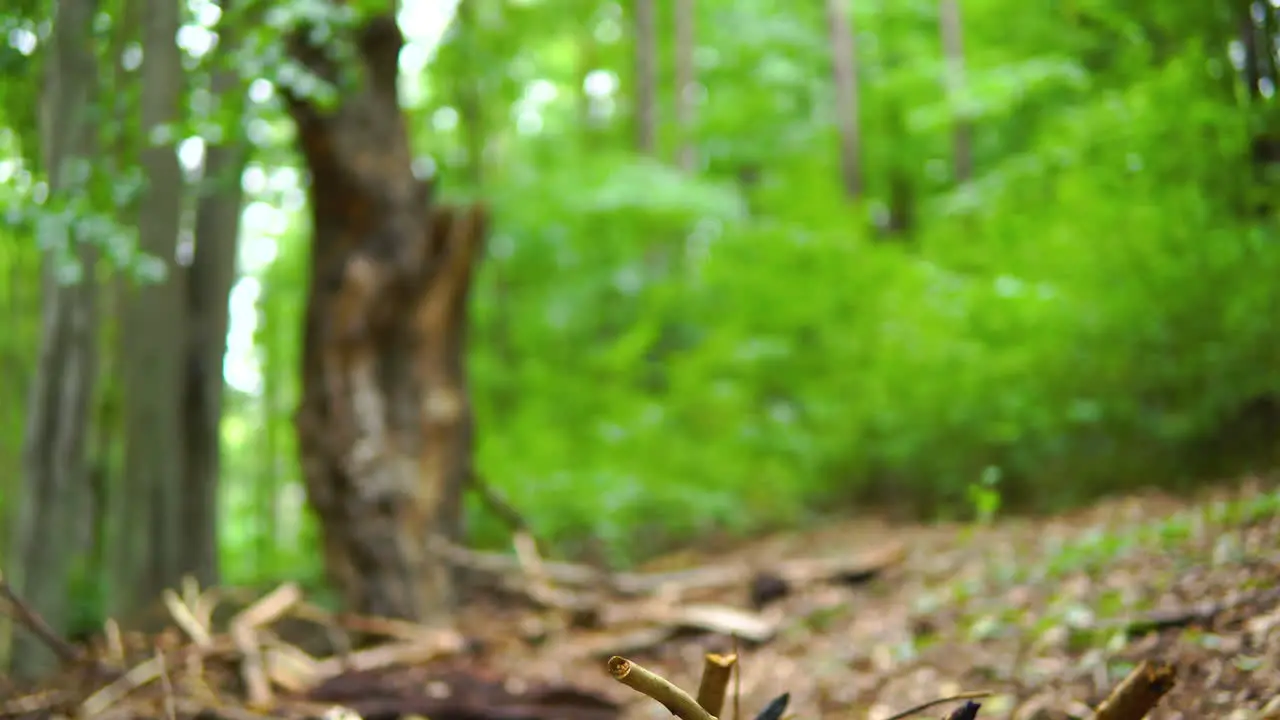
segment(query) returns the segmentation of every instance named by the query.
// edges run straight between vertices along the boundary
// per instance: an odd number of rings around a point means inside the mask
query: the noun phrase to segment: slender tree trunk
[[[471,414],[463,362],[466,300],[474,265],[480,255],[486,220],[479,207],[461,211],[430,207],[430,187],[413,176],[408,135],[395,88],[402,37],[393,15],[371,18],[356,35],[362,87],[345,89],[335,109],[324,111],[302,98],[287,96],[311,179],[309,189],[313,221],[311,280],[304,331],[302,397],[296,420],[308,497],[320,520],[327,572],[352,610],[437,624],[451,623],[454,598],[452,576],[442,557],[431,549],[435,536],[451,540],[459,533],[462,488],[471,471]],[[291,48],[298,60],[331,82],[338,81],[322,53],[296,37]]]
[[[140,248],[165,266],[164,279],[127,289],[121,326],[125,443],[124,502],[127,557],[146,566],[129,568],[128,608],[141,607],[181,579],[182,545],[193,540],[182,526],[183,448],[183,421],[180,408],[187,356],[184,320],[185,296],[182,270],[174,261],[179,230],[183,180],[172,139],[141,148],[141,164],[148,183],[139,207]],[[165,0],[147,0],[144,13],[141,109],[143,137],[161,136],[178,121],[183,72],[175,39],[179,24],[179,6]]]
[[[131,609],[134,593],[133,584],[144,566],[147,552],[144,528],[129,522],[138,498],[128,497],[128,481],[123,472],[126,429],[124,425],[124,347],[121,339],[127,279],[118,273],[102,284],[100,295],[104,322],[100,346],[103,363],[99,374],[102,386],[97,399],[95,457],[100,469],[100,516],[97,520],[96,536],[100,544],[96,551],[100,555],[99,578],[108,591],[105,610],[116,616]],[[109,56],[114,59],[103,101],[114,117],[129,117],[139,112],[137,94],[126,91],[137,84],[138,70],[125,67],[126,48],[141,39],[141,21],[145,0],[123,0],[119,12],[113,19]],[[133,165],[138,156],[138,140],[124,122],[108,126],[105,151],[108,172],[120,174]],[[138,206],[136,200],[116,208],[116,217],[123,227],[136,222]]]
[[[654,155],[656,148],[657,133],[656,100],[657,77],[656,62],[657,48],[654,0],[635,0],[633,17],[635,90],[634,97],[635,146],[638,152],[647,155]]]
[[[832,74],[836,100],[836,118],[839,135],[841,176],[846,196],[851,200],[861,196],[863,188],[861,162],[855,32],[846,4],[849,0],[826,0],[827,18],[832,61]]]
[[[675,46],[676,112],[680,135],[678,166],[688,174],[696,171],[698,161],[695,135],[697,87],[695,62],[696,46],[696,15],[695,0],[675,0]]]
[[[204,162],[204,185],[196,208],[194,257],[189,273],[187,322],[191,330],[184,413],[186,424],[186,472],[182,501],[183,526],[189,538],[179,562],[181,568],[194,574],[203,586],[217,583],[217,493],[220,468],[220,427],[224,387],[223,361],[226,353],[229,318],[228,300],[235,278],[238,241],[243,195],[241,179],[249,153],[240,133],[234,133],[227,142],[207,146]],[[241,80],[229,69],[217,70],[212,79],[212,95],[220,102],[228,104],[229,116],[242,119],[244,90]],[[226,22],[219,26],[219,52],[229,55],[236,37]],[[229,3],[224,0],[222,7],[225,19]]]
[[[92,240],[65,224],[50,221],[42,227],[42,246],[55,248],[45,252],[41,268],[42,300],[39,362],[28,405],[27,434],[23,451],[24,482],[6,579],[58,631],[64,631],[69,607],[68,578],[74,557],[80,549],[75,529],[87,527],[90,491],[85,446],[92,415],[91,407],[97,371],[96,254]],[[90,113],[98,70],[93,49],[92,20],[97,8],[94,2],[63,0],[56,5],[51,55],[47,65],[41,111],[41,142],[51,195],[87,193],[88,170],[97,145],[97,130]],[[14,673],[29,676],[48,670],[54,659],[39,641],[21,632],[13,640]],[[69,259],[56,248],[69,248],[71,262],[79,264],[79,280],[67,282],[62,273]]]
[[[939,0],[941,36],[945,60],[944,89],[953,111],[965,86],[963,34],[959,0]],[[971,179],[973,170],[972,149],[972,127],[970,122],[962,117],[956,117],[954,121],[953,138],[953,174],[957,183],[964,183]]]

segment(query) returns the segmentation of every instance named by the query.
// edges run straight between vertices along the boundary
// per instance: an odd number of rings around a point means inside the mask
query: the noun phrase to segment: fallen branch
[[[973,700],[987,697],[991,695],[991,691],[972,691],[936,699],[921,704],[893,715],[885,720],[902,720],[943,704],[964,700]],[[978,703],[968,702],[949,717],[959,718],[976,716]],[[972,711],[973,715],[957,715],[956,713],[969,710],[969,706],[973,706]]]
[[[674,715],[682,720],[716,720],[715,716],[705,709],[689,694],[661,676],[631,661],[619,656],[613,656],[608,662],[608,671],[619,682],[653,699],[664,706]]]
[[[1120,625],[1128,636],[1136,636],[1168,629],[1181,628],[1193,625],[1210,625],[1219,615],[1249,603],[1270,604],[1280,600],[1280,586],[1267,588],[1243,593],[1235,597],[1220,601],[1208,601],[1175,610],[1157,611],[1138,618],[1121,621]]]
[[[1176,684],[1176,672],[1172,665],[1165,663],[1153,663],[1144,660],[1120,683],[1094,713],[1092,720],[1142,720]]]
[[[8,602],[14,615],[26,629],[42,641],[58,658],[64,664],[75,664],[83,659],[83,654],[56,633],[41,616],[27,605],[16,593],[6,580],[0,574],[0,595]]]
[[[760,569],[748,563],[734,563],[676,571],[648,573],[606,573],[588,566],[561,562],[542,562],[540,569],[547,579],[561,586],[608,592],[623,596],[638,596],[670,591],[673,595],[741,586],[747,588]],[[789,587],[820,581],[855,583],[866,581],[901,560],[905,552],[904,546],[895,543],[858,556],[827,559],[805,559],[784,561],[769,571]],[[506,554],[471,550],[436,537],[431,544],[453,566],[501,576],[524,573],[521,560]]]

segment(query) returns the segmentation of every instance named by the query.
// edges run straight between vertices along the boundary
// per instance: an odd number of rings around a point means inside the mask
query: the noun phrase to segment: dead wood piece
[[[86,698],[80,705],[80,717],[97,717],[137,689],[159,678],[163,667],[161,656],[157,655],[128,670],[125,674]]]
[[[318,669],[318,661],[304,651],[273,636],[268,636],[263,639],[266,647],[263,657],[266,674],[273,683],[293,693],[299,693],[313,686],[319,676]]]
[[[779,564],[770,570],[791,588],[819,581],[857,583],[871,579],[887,568],[900,562],[905,556],[905,545],[894,543],[863,554],[824,559],[803,559],[786,561]],[[726,565],[665,573],[619,575],[616,581],[621,591],[626,594],[648,594],[665,587],[676,588],[682,593],[698,590],[709,590],[736,586],[747,587],[757,570],[745,564]]]
[[[1143,661],[1120,683],[1094,713],[1093,720],[1142,720],[1176,684],[1176,673],[1174,667],[1169,663]]]
[[[654,622],[664,622],[680,628],[702,631],[728,636],[734,636],[752,643],[763,643],[773,638],[779,628],[779,620],[764,617],[759,614],[725,605],[709,604],[692,604],[672,609],[660,609],[651,615],[641,616],[645,619]]]
[[[593,636],[588,639],[575,638],[572,644],[573,653],[579,657],[587,657],[604,658],[620,652],[632,654],[645,651],[661,645],[675,634],[676,628],[669,625],[634,628],[618,632],[607,632]]]
[[[661,676],[623,657],[615,656],[608,661],[607,670],[619,682],[657,701],[682,720],[717,720],[705,709],[689,694]]]
[[[230,624],[230,634],[241,656],[241,671],[250,707],[268,707],[274,698],[267,672],[267,666],[263,656],[257,629],[273,622],[279,618],[301,599],[301,589],[294,583],[285,583],[234,616]]]
[[[203,647],[212,645],[211,633],[208,625],[196,616],[184,599],[180,598],[173,590],[167,589],[162,593],[162,599],[171,616],[180,629],[187,634],[196,645]]]
[[[518,559],[503,553],[478,551],[453,544],[442,538],[437,537],[432,540],[433,551],[440,553],[447,561],[456,567],[472,570],[494,575],[503,575],[521,572],[520,562]],[[548,578],[558,584],[582,588],[611,588],[613,584],[608,574],[588,566],[570,563],[546,561],[542,565],[542,570]]]
[[[241,675],[246,688],[248,702],[251,707],[266,707],[273,701],[273,694],[266,674],[265,663],[262,657],[258,638],[253,625],[246,623],[233,623],[230,632],[233,641],[241,657]]]
[[[1194,625],[1210,625],[1217,617],[1238,607],[1249,604],[1273,604],[1280,600],[1280,587],[1271,587],[1242,594],[1225,600],[1203,602],[1187,607],[1170,610],[1153,612],[1141,617],[1120,622],[1120,626],[1128,636],[1137,636],[1169,629],[1182,628]]]
[[[437,631],[433,638],[410,642],[395,642],[354,652],[345,657],[334,657],[319,661],[314,668],[316,681],[323,681],[349,671],[368,671],[397,665],[426,662],[447,654],[458,652],[464,647],[465,641],[458,633],[450,631]]]
[[[53,709],[74,704],[72,694],[65,689],[48,689],[13,698],[0,703],[0,717],[20,717],[24,715],[49,715]]]
[[[438,720],[617,720],[620,709],[617,704],[597,694],[562,685],[520,687],[521,683],[496,679],[468,668],[432,669],[418,666],[372,671],[351,672],[329,679],[306,694],[308,702],[335,703],[351,709],[367,720],[418,715]]]
[[[0,573],[0,595],[9,605],[13,613],[26,629],[45,643],[64,665],[73,664],[82,660],[82,653],[55,632],[41,616],[27,605],[17,594]]]
[[[747,563],[736,563],[669,572],[608,574],[587,566],[560,562],[542,562],[539,569],[547,580],[561,586],[600,591],[626,596],[651,595],[665,591],[673,598],[692,592],[722,589],[736,586],[747,587],[760,570]],[[905,557],[905,548],[899,542],[864,554],[826,559],[806,559],[783,562],[767,571],[786,589],[820,581],[850,583],[866,582]],[[477,551],[459,547],[437,539],[434,544],[445,558],[456,566],[496,575],[524,574],[522,560],[503,554]],[[577,606],[590,601],[579,600]]]
[[[301,600],[302,596],[299,586],[295,583],[286,583],[279,586],[270,593],[244,609],[232,619],[231,625],[255,628],[273,623],[287,612],[290,608]]]
[[[660,645],[682,630],[731,636],[755,644],[765,643],[773,638],[779,630],[781,619],[765,617],[753,612],[729,606],[712,604],[693,604],[682,606],[660,604],[647,607],[624,607],[610,608],[611,612],[602,614],[602,624],[612,627],[584,640],[580,635],[573,641],[574,653],[580,656],[605,657],[619,652],[630,653],[642,652]]]
[[[948,716],[948,720],[954,719],[974,718],[980,705],[972,700],[987,697],[992,694],[988,691],[973,691],[931,700],[890,716],[887,720],[899,720],[919,714],[936,706],[962,700],[969,701]]]
[[[737,662],[737,655],[721,655],[713,653],[707,653],[704,657],[704,667],[696,698],[698,703],[712,715],[719,716],[722,711],[729,681]]]

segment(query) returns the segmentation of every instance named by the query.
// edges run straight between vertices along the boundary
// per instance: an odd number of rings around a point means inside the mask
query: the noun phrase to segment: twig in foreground
[[[976,720],[978,711],[981,707],[979,703],[974,702],[970,700],[950,713],[945,720]]]
[[[784,693],[773,700],[765,706],[756,717],[755,720],[781,720],[785,713],[788,705],[790,697],[789,693]]]
[[[953,702],[960,700],[970,700],[984,698],[991,695],[991,691],[975,691],[971,692],[966,692],[942,698],[935,699],[921,704],[886,718],[886,720],[900,720],[917,714],[942,704]]]
[[[1152,663],[1144,660],[1115,688],[1111,694],[1098,708],[1093,716],[1093,720],[1140,720],[1146,716],[1174,686],[1176,682],[1176,674],[1173,666],[1167,663]]]
[[[621,683],[657,701],[682,720],[716,720],[715,716],[699,705],[693,697],[664,678],[623,657],[614,656],[609,659],[607,667],[610,674]]]
[[[732,654],[726,656],[708,652],[704,657],[704,668],[696,699],[699,705],[712,715],[719,717],[722,711],[729,681],[737,661],[737,656]]]

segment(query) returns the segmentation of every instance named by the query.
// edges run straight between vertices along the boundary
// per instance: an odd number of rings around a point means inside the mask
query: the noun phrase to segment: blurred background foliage
[[[1004,509],[1048,510],[1151,484],[1173,489],[1274,464],[1280,418],[1280,245],[1275,204],[1280,185],[1260,149],[1280,139],[1273,59],[1250,91],[1240,24],[1274,39],[1277,9],[1257,3],[1163,3],[1152,0],[960,1],[965,83],[947,93],[939,2],[870,0],[846,3],[856,55],[860,193],[851,198],[842,182],[828,15],[820,3],[708,0],[695,3],[694,172],[680,170],[673,3],[656,3],[656,141],[651,153],[638,148],[633,4],[471,0],[457,23],[454,4],[406,0],[403,95],[422,172],[437,172],[446,198],[482,198],[497,220],[472,298],[469,369],[477,420],[477,467],[562,555],[629,563],[682,542],[809,522],[834,513],[891,511],[900,515],[969,519],[971,485],[998,478]],[[310,235],[291,130],[263,60],[280,41],[271,23],[248,11],[230,15],[254,41],[236,61],[249,76],[250,118],[240,127],[255,147],[247,173],[239,279],[232,293],[221,520],[223,573],[228,582],[319,578],[320,560],[302,489],[293,428]],[[40,176],[27,147],[38,80],[29,37],[47,32],[47,4],[35,0],[4,10],[0,118],[1,298],[4,307],[0,509],[12,514],[27,391],[38,357],[38,253],[29,216]],[[204,110],[210,68],[198,50],[224,19],[207,0],[190,0],[181,43],[191,58],[187,138],[224,131]],[[473,543],[501,547],[508,530],[478,504],[469,509]],[[956,177],[955,123],[970,130],[973,177]],[[910,202],[910,226],[893,228],[903,202]]]

